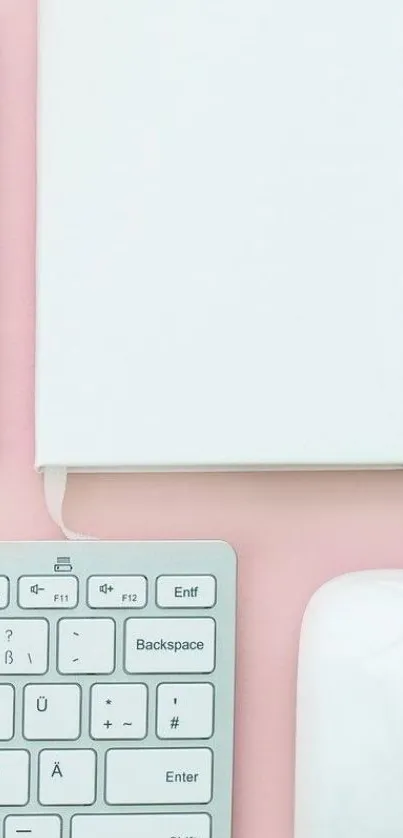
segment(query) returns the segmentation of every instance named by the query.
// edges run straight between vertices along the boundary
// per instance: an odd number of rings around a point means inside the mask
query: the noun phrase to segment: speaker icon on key
[[[32,593],[36,595],[37,595],[41,592],[45,591],[45,588],[41,587],[37,584],[36,584],[30,587],[31,594]]]
[[[102,593],[106,595],[109,593],[113,592],[114,588],[112,586],[105,583],[105,584],[100,585],[99,588],[100,593]]]

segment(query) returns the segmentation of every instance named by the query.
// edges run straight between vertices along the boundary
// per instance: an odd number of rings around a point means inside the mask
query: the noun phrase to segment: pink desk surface
[[[303,610],[312,592],[328,578],[346,571],[363,568],[403,566],[403,473],[349,473],[341,474],[291,474],[85,477],[71,478],[66,506],[66,520],[71,527],[107,538],[223,538],[233,543],[240,558],[239,603],[238,713],[236,739],[235,808],[234,838],[292,838],[294,711],[298,636]],[[45,539],[61,537],[45,512],[40,479],[33,471],[34,362],[35,36],[35,0],[0,0],[0,538],[5,539]]]

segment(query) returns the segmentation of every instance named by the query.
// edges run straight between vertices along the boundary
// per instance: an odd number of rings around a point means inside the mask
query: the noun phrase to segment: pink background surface
[[[295,689],[298,637],[302,613],[312,592],[328,578],[348,570],[403,565],[403,475],[398,473],[199,475],[95,477],[71,478],[65,510],[68,525],[103,538],[222,538],[231,542],[239,553],[239,641],[234,838],[292,838]],[[34,472],[34,250],[35,156],[35,0],[0,0],[0,526],[1,539],[58,539],[61,535],[49,520],[43,502],[41,480]]]

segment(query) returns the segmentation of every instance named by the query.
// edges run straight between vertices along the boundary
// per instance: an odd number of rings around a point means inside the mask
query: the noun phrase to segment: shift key
[[[72,838],[88,838],[93,835],[99,838],[111,838],[114,834],[120,838],[174,838],[211,838],[211,821],[208,814],[158,814],[108,815],[80,815],[72,818]]]
[[[107,752],[106,761],[106,802],[111,805],[149,805],[184,804],[205,804],[210,802],[212,798],[213,768],[213,758],[211,750],[206,748],[185,748],[167,749],[149,748],[147,749],[112,749]]]

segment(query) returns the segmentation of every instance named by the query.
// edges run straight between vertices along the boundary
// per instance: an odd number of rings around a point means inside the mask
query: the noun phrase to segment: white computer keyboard
[[[177,542],[137,543],[123,542],[31,543],[0,543],[0,796],[1,838],[230,838],[233,758],[236,573],[236,558],[230,546],[220,542]]]

